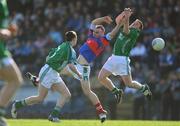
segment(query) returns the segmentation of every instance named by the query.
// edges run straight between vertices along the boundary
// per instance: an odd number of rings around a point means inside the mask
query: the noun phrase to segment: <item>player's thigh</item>
[[[3,66],[5,67],[1,68],[0,73],[2,79],[8,82],[21,83],[22,83],[23,80],[22,77],[21,73],[17,65],[14,61],[13,59],[11,62],[12,63],[7,66]]]
[[[64,81],[62,81],[58,83],[54,83],[52,86],[53,91],[56,91],[63,95],[69,95],[67,96],[71,95],[69,90],[65,84]]]
[[[90,80],[82,80],[84,79],[80,80],[82,89],[84,93],[85,93],[91,90]]]
[[[107,61],[105,63],[101,69],[100,73],[98,73],[102,75],[100,76],[104,75],[105,77],[107,73],[108,76],[108,74],[113,73],[115,69],[115,65],[113,64],[116,64],[116,61],[112,55],[111,57],[109,57]]]
[[[132,83],[132,79],[131,75],[122,75],[121,78],[126,86],[127,85],[128,85]]]
[[[113,73],[112,72],[104,68],[102,68],[99,73],[98,75],[98,79],[100,79],[100,80],[109,76]]]
[[[47,97],[48,92],[48,88],[47,88],[40,84],[38,88],[38,95],[41,99],[45,99],[46,95]]]

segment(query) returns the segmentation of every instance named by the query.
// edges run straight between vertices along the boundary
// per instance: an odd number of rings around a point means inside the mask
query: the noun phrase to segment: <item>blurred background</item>
[[[141,19],[144,24],[144,29],[136,45],[131,52],[131,59],[132,75],[134,79],[142,83],[148,83],[153,93],[153,100],[149,102],[144,97],[144,96],[135,90],[129,88],[125,88],[125,93],[122,104],[116,104],[114,98],[111,93],[101,86],[97,80],[97,76],[100,69],[112,52],[113,41],[103,54],[92,64],[91,81],[91,85],[93,89],[97,94],[105,107],[108,111],[110,119],[138,119],[161,120],[180,120],[180,0],[86,0],[14,0],[8,0],[11,21],[16,22],[19,26],[18,34],[16,38],[9,40],[8,47],[12,53],[13,57],[20,68],[23,74],[29,71],[37,75],[44,62],[50,48],[58,46],[64,39],[64,33],[69,30],[75,30],[78,34],[78,44],[75,48],[78,54],[79,47],[85,42],[89,26],[93,19],[99,17],[109,15],[114,19],[125,7],[129,7],[133,9],[134,13],[131,18],[131,22],[137,18]],[[70,118],[76,119],[81,118],[88,119],[95,119],[96,115],[94,107],[90,102],[83,94],[80,86],[80,82],[70,77],[63,76],[63,78],[72,94],[72,98],[70,103],[66,104],[63,110],[63,118],[69,119]],[[55,105],[56,99],[58,96],[56,93],[50,92],[45,102],[42,104],[26,107],[19,112],[19,118],[47,118],[49,113]],[[24,84],[17,93],[15,99],[19,100],[31,95],[36,94],[37,90],[24,76]],[[158,52],[154,51],[151,46],[151,40],[156,37],[161,37],[166,41],[166,46],[162,51]],[[123,84],[116,77],[112,77],[114,83],[118,86],[124,88]],[[108,32],[114,27],[115,23],[109,26],[106,26],[106,31]],[[7,117],[11,117],[9,113]]]

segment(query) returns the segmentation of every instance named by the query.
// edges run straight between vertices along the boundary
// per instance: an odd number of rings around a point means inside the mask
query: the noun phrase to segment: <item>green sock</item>
[[[15,104],[16,108],[18,109],[23,107],[27,105],[25,101],[26,100],[21,100],[23,101],[17,101]]]
[[[60,117],[59,116],[61,110],[61,107],[57,106],[56,105],[51,113],[52,116]]]
[[[112,93],[115,94],[117,93],[119,89],[115,87],[114,89],[113,87]]]
[[[4,107],[0,107],[0,116],[4,116],[6,113],[6,111]]]
[[[145,90],[145,85],[141,85],[143,86],[138,90],[143,93]]]

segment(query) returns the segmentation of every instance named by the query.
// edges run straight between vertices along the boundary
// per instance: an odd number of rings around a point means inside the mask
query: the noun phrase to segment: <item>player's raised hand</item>
[[[105,16],[104,18],[104,22],[108,24],[111,24],[113,21],[111,17],[109,16]]]
[[[124,13],[126,18],[129,18],[132,14],[133,13],[131,9],[132,8],[125,8],[123,12]]]
[[[115,20],[117,25],[119,24],[123,24],[124,23],[125,15],[124,11],[118,15]]]

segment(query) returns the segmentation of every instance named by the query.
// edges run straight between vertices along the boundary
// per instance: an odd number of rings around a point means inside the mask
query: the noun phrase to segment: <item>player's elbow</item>
[[[109,37],[111,41],[115,36],[115,34],[110,34]]]

